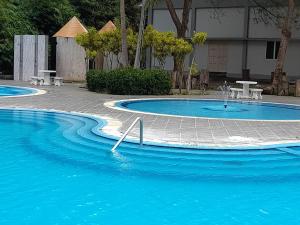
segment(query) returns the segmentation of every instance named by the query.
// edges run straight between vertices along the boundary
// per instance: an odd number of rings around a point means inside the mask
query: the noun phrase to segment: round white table
[[[50,73],[56,73],[56,71],[52,70],[39,70],[39,73],[44,74],[40,77],[44,77],[44,85],[51,85],[50,77]]]
[[[241,97],[246,98],[250,98],[249,84],[250,85],[254,85],[258,83],[254,81],[236,81],[236,83],[244,85],[243,86],[243,96]]]

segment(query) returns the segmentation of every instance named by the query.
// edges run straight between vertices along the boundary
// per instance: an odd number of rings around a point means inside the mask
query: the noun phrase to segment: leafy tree
[[[177,68],[176,72],[178,73],[179,77],[179,88],[181,94],[182,87],[184,63],[185,56],[193,51],[193,45],[186,40],[182,38],[177,38],[173,32],[160,32],[156,30],[151,26],[147,26],[144,37],[145,41],[144,42],[145,47],[152,47],[154,51],[154,55],[158,60],[161,67],[163,67],[165,63],[165,60],[167,56],[171,55],[177,63]],[[195,42],[199,41],[204,33],[198,34],[195,38]],[[174,83],[174,78],[173,81]]]
[[[129,64],[132,65],[134,64],[136,50],[137,44],[137,35],[132,28],[128,28],[127,31],[127,38],[128,54]]]
[[[32,24],[39,32],[39,34],[53,35],[57,31],[72,17],[77,15],[74,8],[70,3],[69,0],[50,0],[52,1],[46,0],[20,0],[20,5],[22,9],[26,13]]]
[[[209,35],[205,32],[198,32],[194,33],[194,34],[192,38],[192,43],[195,45],[203,45],[205,42],[207,38],[207,35]]]
[[[187,41],[182,38],[176,38],[174,43],[171,49],[172,56],[174,57],[174,61],[176,61],[179,75],[179,91],[181,94],[182,88],[183,78],[184,62],[185,56],[193,51],[193,48],[191,44]]]
[[[13,57],[14,35],[19,34],[19,35],[24,34],[35,34],[36,32],[35,28],[31,24],[30,22],[17,3],[9,0],[1,0],[0,3],[0,71],[3,71],[7,73],[12,73]]]
[[[194,33],[191,40],[193,45],[193,49],[195,45],[203,45],[205,42],[207,38],[207,33],[205,32],[197,32],[195,33]],[[191,65],[186,84],[186,90],[188,95],[190,93],[191,83],[191,76],[196,74],[197,72],[197,64],[195,63],[195,59],[193,55],[192,65]]]
[[[192,0],[184,0],[183,3],[181,20],[179,17],[173,4],[173,1],[171,0],[165,0],[165,2],[169,11],[170,15],[175,26],[177,31],[177,37],[180,38],[185,38],[189,20],[189,14],[192,2]],[[176,62],[177,58],[175,56],[174,58],[173,78],[173,88],[175,88],[175,82],[178,71],[180,71],[180,63],[182,62]]]
[[[83,33],[79,35],[75,38],[77,43],[82,46],[85,50],[86,54],[86,67],[88,71],[89,65],[89,60],[92,60],[93,67],[94,65],[94,60],[97,55],[98,49],[102,47],[99,46],[99,41],[98,41],[100,38],[96,29],[94,28],[90,28],[89,30],[88,28],[88,33]]]
[[[174,44],[175,40],[175,34],[172,32],[160,32],[154,29],[153,26],[149,25],[146,28],[144,36],[144,47],[152,47],[153,49],[153,54],[154,56],[158,61],[160,68],[163,69],[165,64],[166,58],[172,54],[171,49]]]
[[[76,39],[77,43],[82,46],[86,50],[87,58],[93,60],[97,55],[99,53],[108,58],[110,62],[110,67],[112,68],[113,59],[116,57],[119,65],[120,61],[119,57],[121,52],[121,31],[119,25],[115,30],[105,32],[99,32],[94,28],[88,29],[88,33],[84,33],[77,36]],[[136,49],[137,35],[131,28],[127,28],[127,41],[129,57],[129,61],[132,66],[133,63]]]
[[[126,14],[126,20],[129,27],[133,27],[131,28],[135,31],[138,30],[138,26],[140,19],[140,13],[139,9],[141,1],[142,0],[126,0],[125,8]]]
[[[91,26],[99,29],[105,25],[109,20],[114,20],[115,18],[119,18],[119,0],[100,0],[102,1],[96,0],[69,0],[79,14],[82,21],[85,25]],[[138,24],[139,18],[138,19],[139,14],[139,10],[138,6],[139,2],[138,0],[126,0],[125,10],[127,15],[127,23],[132,27],[136,28],[136,24]]]
[[[96,0],[70,0],[71,4],[75,7],[76,11],[78,12],[83,23],[89,26],[96,27],[94,28],[99,29],[105,25],[107,21],[112,20],[118,15],[118,1],[116,0],[100,0],[102,1]]]

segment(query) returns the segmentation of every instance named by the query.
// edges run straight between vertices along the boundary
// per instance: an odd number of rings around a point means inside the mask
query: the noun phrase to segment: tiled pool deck
[[[283,143],[293,143],[300,142],[300,122],[247,121],[215,119],[185,118],[151,115],[120,111],[115,109],[108,108],[104,106],[105,102],[116,100],[148,97],[150,96],[118,96],[94,93],[88,91],[79,84],[67,84],[61,87],[45,86],[40,88],[48,92],[44,95],[10,98],[0,98],[0,107],[17,107],[28,108],[51,109],[66,111],[73,111],[97,115],[109,120],[108,126],[103,129],[107,133],[119,136],[126,130],[137,116],[143,117],[144,121],[144,132],[145,139],[160,142],[198,146],[236,146],[265,145]],[[296,104],[300,104],[300,98],[292,97],[264,96],[264,101]],[[10,81],[0,81],[0,84],[23,86],[30,86],[29,83]],[[191,98],[217,98],[214,94],[204,96],[191,96]],[[131,137],[138,137],[138,127],[131,132]],[[179,96],[167,96],[170,98]],[[161,96],[152,96],[156,98]],[[188,96],[182,96],[183,99]]]

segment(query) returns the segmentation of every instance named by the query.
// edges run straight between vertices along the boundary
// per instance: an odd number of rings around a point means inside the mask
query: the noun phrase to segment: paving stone
[[[9,98],[1,98],[0,107],[15,107],[30,108],[51,109],[80,112],[99,115],[101,117],[108,117],[112,119],[111,121],[118,122],[121,127],[115,126],[111,128],[123,133],[137,117],[142,117],[144,121],[145,139],[158,140],[164,142],[169,142],[181,144],[197,145],[205,146],[203,145],[237,146],[253,144],[260,144],[272,142],[279,142],[300,141],[300,122],[284,122],[229,120],[223,119],[187,118],[153,115],[139,113],[127,112],[105,107],[104,103],[108,101],[137,98],[149,98],[149,96],[123,96],[93,93],[86,90],[82,84],[67,84],[61,87],[47,86],[39,87],[47,91],[45,95]],[[264,101],[296,104],[300,104],[300,98],[290,97],[264,96]],[[30,86],[29,83],[10,81],[0,81],[0,84],[23,86]],[[129,136],[136,138],[139,136],[139,130],[137,126]],[[192,98],[217,98],[213,95],[207,95],[205,96],[189,96]],[[168,96],[168,98],[178,98],[178,96]],[[156,98],[162,96],[152,96]]]

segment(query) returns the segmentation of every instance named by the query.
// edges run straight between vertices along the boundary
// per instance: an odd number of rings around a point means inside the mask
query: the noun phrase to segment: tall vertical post
[[[143,144],[143,140],[144,126],[143,121],[144,120],[140,119],[140,143],[141,147]]]
[[[248,79],[249,79],[249,72],[247,67],[248,51],[248,46],[249,28],[249,0],[244,0],[245,7],[244,8],[244,28],[243,41],[242,58],[242,72],[243,78]]]

